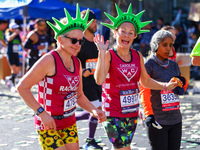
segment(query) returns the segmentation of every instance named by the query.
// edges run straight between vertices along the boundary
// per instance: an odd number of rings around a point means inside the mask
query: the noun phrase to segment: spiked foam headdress
[[[138,34],[142,33],[149,32],[149,30],[142,30],[140,29],[153,21],[151,21],[141,22],[140,19],[145,10],[142,11],[136,15],[135,16],[132,12],[132,4],[130,3],[128,10],[126,13],[123,13],[116,3],[115,4],[117,11],[118,15],[115,19],[114,17],[110,15],[105,12],[104,11],[105,15],[113,22],[112,26],[111,24],[104,23],[100,23],[103,25],[114,30],[118,28],[118,26],[124,22],[131,22],[135,27],[136,33]]]
[[[58,28],[51,23],[47,21],[47,24],[53,29],[55,33],[55,37],[53,38],[58,39],[56,38],[60,35],[62,35],[67,32],[75,29],[79,29],[83,31],[84,31],[89,27],[93,20],[93,19],[87,24],[89,13],[89,9],[87,9],[87,12],[84,18],[85,19],[81,19],[80,8],[79,9],[79,4],[77,3],[76,13],[76,17],[77,18],[73,19],[65,8],[64,9],[67,20],[67,24],[64,24],[62,23],[58,20],[53,17],[52,18],[56,23],[59,27]]]
[[[200,56],[200,37],[199,37],[192,51],[190,56],[192,57],[193,56]]]

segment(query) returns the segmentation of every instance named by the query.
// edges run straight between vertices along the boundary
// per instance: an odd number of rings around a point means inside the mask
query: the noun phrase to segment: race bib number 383
[[[120,99],[122,111],[123,114],[132,113],[137,112],[139,108],[139,89],[132,89],[128,90],[124,90],[120,91]]]
[[[180,108],[180,104],[179,97],[178,95],[174,94],[172,90],[165,90],[161,91],[161,97],[162,105],[162,109],[163,111],[167,111],[178,110]]]

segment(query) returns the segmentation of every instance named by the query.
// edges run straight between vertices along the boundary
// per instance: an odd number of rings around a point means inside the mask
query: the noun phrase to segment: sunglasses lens
[[[72,44],[76,44],[78,41],[80,46],[81,45],[85,42],[84,41],[83,39],[78,40],[74,38],[71,39]]]
[[[70,39],[72,44],[77,44],[75,43],[79,42],[79,45],[83,45],[84,41],[83,39],[77,40],[76,38],[72,38],[65,36],[63,37],[68,38]]]
[[[46,27],[46,25],[39,25],[42,27]]]
[[[83,45],[84,41],[82,38],[80,41],[79,39],[79,44],[82,45]]]
[[[74,38],[71,39],[72,44],[76,44],[78,40]]]

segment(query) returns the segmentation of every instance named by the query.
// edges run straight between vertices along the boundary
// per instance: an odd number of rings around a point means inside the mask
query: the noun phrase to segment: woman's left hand
[[[94,118],[95,116],[98,120],[98,124],[99,123],[103,122],[107,120],[107,118],[105,114],[102,110],[98,109],[92,110],[92,113],[91,113]]]

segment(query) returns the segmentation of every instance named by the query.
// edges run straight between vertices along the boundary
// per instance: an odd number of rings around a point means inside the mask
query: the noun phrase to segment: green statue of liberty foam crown
[[[200,56],[200,37],[199,37],[192,51],[190,56],[192,57],[193,56]]]
[[[132,12],[132,4],[130,3],[128,10],[126,13],[123,13],[120,8],[119,8],[117,4],[115,4],[117,11],[118,15],[115,19],[114,17],[110,15],[105,12],[104,11],[105,15],[114,23],[111,25],[112,24],[102,23],[101,24],[109,28],[114,30],[118,28],[120,24],[122,24],[124,22],[131,22],[135,27],[136,33],[138,34],[142,33],[149,32],[149,30],[141,30],[141,28],[142,28],[148,24],[152,22],[152,21],[141,22],[140,19],[145,10],[142,11],[136,15],[135,16]]]
[[[48,21],[47,22],[48,25],[53,29],[55,33],[55,37],[53,38],[57,39],[58,36],[61,35],[65,34],[67,32],[75,29],[79,29],[83,31],[84,31],[89,27],[93,20],[93,19],[87,24],[89,13],[89,9],[87,9],[87,12],[84,19],[81,19],[80,8],[79,9],[79,4],[77,3],[76,13],[76,17],[77,18],[73,19],[65,8],[64,9],[66,16],[67,20],[67,24],[65,24],[61,23],[61,22],[53,17],[52,18],[56,23],[59,27],[54,26],[53,24]]]

